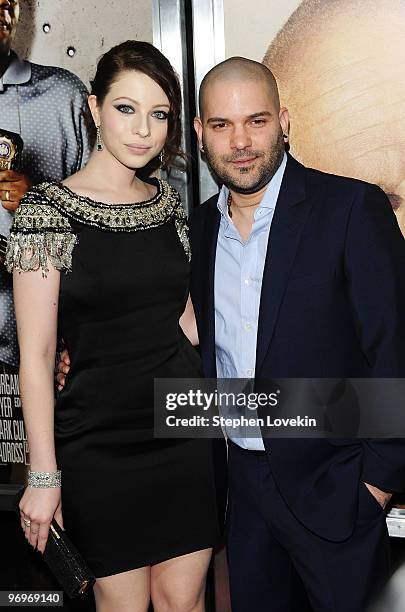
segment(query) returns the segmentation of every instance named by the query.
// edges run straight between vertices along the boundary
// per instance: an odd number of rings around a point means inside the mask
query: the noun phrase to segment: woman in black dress
[[[20,379],[24,415],[31,453],[29,484],[20,504],[22,526],[29,542],[43,552],[52,516],[62,524],[98,578],[94,589],[98,612],[146,612],[151,598],[155,611],[203,611],[205,577],[213,548],[221,534],[224,488],[217,489],[225,461],[223,441],[199,440],[161,440],[153,438],[153,379],[157,377],[200,377],[200,359],[189,341],[196,336],[195,322],[188,294],[190,252],[185,215],[177,192],[161,179],[142,179],[157,167],[162,155],[169,164],[177,153],[180,141],[180,88],[172,67],[159,51],[147,43],[128,41],[112,49],[100,59],[88,103],[97,129],[97,144],[86,167],[62,183],[43,183],[29,191],[16,214],[7,252],[7,267],[14,270],[15,303],[21,356]],[[63,336],[73,365],[54,409],[53,372],[57,335]]]

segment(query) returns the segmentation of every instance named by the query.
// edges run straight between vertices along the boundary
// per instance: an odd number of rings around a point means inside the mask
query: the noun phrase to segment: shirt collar
[[[255,217],[258,209],[269,209],[273,210],[275,208],[287,162],[287,156],[285,152],[282,161],[276,172],[273,176],[268,185],[261,201],[255,212]],[[217,207],[223,217],[229,222],[230,220],[228,212],[228,205],[227,207],[229,191],[227,187],[223,185],[220,191],[217,202]]]
[[[20,59],[14,51],[10,51],[10,62],[5,72],[1,78],[0,76],[0,92],[4,90],[4,85],[18,85],[26,83],[31,79],[31,64],[27,61]]]

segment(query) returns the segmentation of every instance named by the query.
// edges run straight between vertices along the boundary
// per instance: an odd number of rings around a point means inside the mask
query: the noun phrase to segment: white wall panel
[[[14,48],[22,55],[40,64],[61,66],[70,70],[81,78],[88,85],[89,79],[93,77],[97,60],[101,54],[117,43],[130,39],[145,40],[152,43],[152,0],[123,0],[111,2],[110,0],[21,0],[21,17]],[[67,50],[70,46],[77,50],[72,58],[68,56]],[[50,29],[46,34],[43,28],[44,24],[49,24]]]
[[[280,28],[287,20],[302,0],[286,0],[274,2],[274,19],[272,15],[269,0],[253,0],[249,3],[245,0],[223,0],[224,8],[225,34],[225,57],[242,56],[258,61],[262,61],[270,41],[272,40]]]

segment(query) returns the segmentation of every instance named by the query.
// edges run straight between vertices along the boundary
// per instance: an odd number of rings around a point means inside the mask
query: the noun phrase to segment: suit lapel
[[[205,374],[209,377],[216,377],[215,336],[215,315],[214,282],[217,244],[220,221],[220,213],[216,206],[217,196],[206,203],[207,209],[204,228],[203,245],[203,249],[206,259],[203,258],[204,273],[203,294],[203,310],[202,308],[204,341],[202,345],[203,359],[205,366]]]
[[[259,313],[256,356],[256,377],[258,377],[265,357],[269,349],[281,303],[306,221],[311,208],[311,202],[306,197],[305,168],[289,155],[270,231],[262,283]]]

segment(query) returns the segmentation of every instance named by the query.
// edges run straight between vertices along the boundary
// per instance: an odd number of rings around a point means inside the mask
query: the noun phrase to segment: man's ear
[[[284,136],[284,140],[286,144],[287,143],[290,129],[290,122],[288,109],[285,107],[280,108],[279,117],[280,125]]]
[[[203,148],[203,126],[200,117],[195,117],[194,120],[194,128],[197,135],[200,150],[204,149]]]

